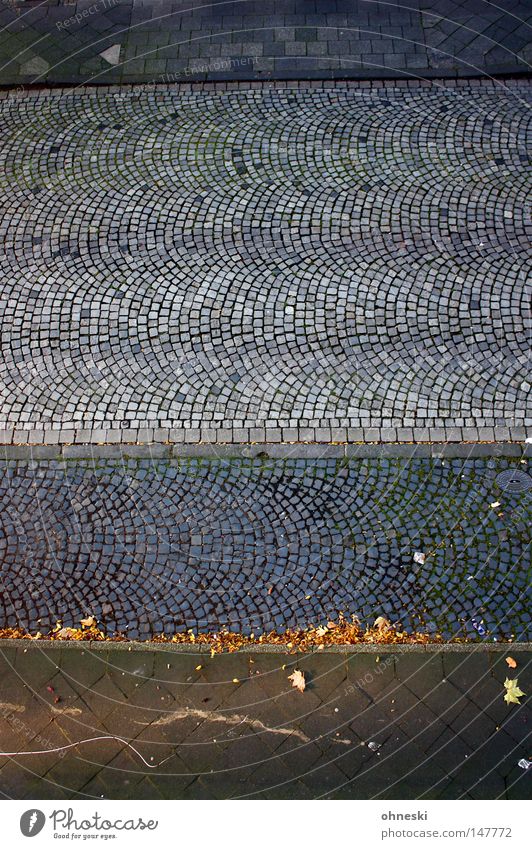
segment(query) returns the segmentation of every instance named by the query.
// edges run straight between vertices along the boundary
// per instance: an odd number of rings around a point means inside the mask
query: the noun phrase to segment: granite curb
[[[294,443],[277,444],[267,443],[214,444],[210,443],[186,444],[147,443],[138,444],[88,444],[55,446],[49,445],[0,445],[0,460],[26,460],[30,461],[47,460],[110,459],[132,458],[151,459],[208,458],[212,459],[241,458],[282,459],[287,458],[329,458],[334,459],[405,458],[409,459],[429,458],[516,457],[530,456],[532,445],[520,443],[427,443],[423,444],[393,443],[358,444]]]
[[[217,656],[227,656],[237,654],[254,653],[322,654],[332,653],[351,654],[430,654],[443,652],[482,653],[517,651],[532,651],[532,642],[502,643],[454,643],[403,644],[360,644],[350,645],[346,644],[325,646],[322,650],[316,646],[304,651],[297,649],[291,649],[285,644],[271,644],[249,645],[232,652],[217,652]],[[0,639],[0,653],[3,649],[34,650],[62,650],[119,651],[123,652],[164,650],[180,654],[211,654],[211,648],[209,644],[195,645],[197,644],[161,643],[150,641],[125,641],[121,642],[101,641],[8,639]]]

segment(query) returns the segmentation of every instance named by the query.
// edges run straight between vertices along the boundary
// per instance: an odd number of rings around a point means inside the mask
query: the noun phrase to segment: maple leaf
[[[525,696],[525,694],[518,686],[518,679],[510,679],[506,678],[504,684],[506,692],[504,696],[504,700],[509,704],[514,703],[519,705],[520,703],[519,698]]]
[[[292,680],[292,686],[300,691],[298,692],[302,692],[306,689],[306,684],[304,675],[301,671],[296,669],[292,674],[288,676],[288,680]]]
[[[96,626],[96,620],[94,616],[90,616],[88,617],[80,620],[81,625],[88,628]]]
[[[505,659],[507,664],[510,668],[515,669],[517,666],[517,662],[511,657],[509,656]]]

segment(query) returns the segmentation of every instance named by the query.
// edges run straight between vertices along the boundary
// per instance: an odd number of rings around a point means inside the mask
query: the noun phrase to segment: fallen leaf
[[[328,628],[324,626],[321,626],[316,629],[316,632],[317,636],[321,637],[325,635],[328,631]]]
[[[504,683],[504,687],[506,688],[506,692],[504,696],[504,700],[509,704],[514,703],[519,705],[520,703],[519,698],[525,696],[525,694],[518,686],[518,679],[511,679],[511,680],[507,678]]]
[[[306,684],[304,675],[301,671],[296,669],[289,677],[288,675],[288,680],[292,681],[292,686],[298,689],[299,692],[303,692],[306,688]]]
[[[60,638],[68,638],[75,635],[76,633],[76,629],[68,627],[63,627],[57,632],[57,636]]]
[[[273,586],[270,586],[268,589],[267,594],[270,595],[272,594],[273,590]]]
[[[374,623],[374,627],[378,629],[378,630],[382,630],[386,629],[390,627],[390,622],[385,617],[381,616],[378,616]]]
[[[491,508],[495,508],[500,506],[500,502],[498,501],[494,501],[496,502],[492,502],[490,505]]]
[[[337,628],[337,624],[336,623],[332,621],[328,621],[327,623],[327,627],[328,629],[333,630]]]
[[[426,559],[426,555],[422,552],[415,552],[413,557],[414,561],[415,562],[422,565],[424,564]]]
[[[239,679],[237,678],[233,678],[232,681],[234,683],[239,683]]]
[[[510,668],[515,669],[517,666],[517,662],[511,657],[509,656],[505,659],[507,664]]]
[[[202,669],[202,665],[199,665],[195,667],[195,670],[198,671]]]
[[[97,622],[94,616],[90,616],[88,617],[80,620],[82,626],[87,628],[96,626]]]

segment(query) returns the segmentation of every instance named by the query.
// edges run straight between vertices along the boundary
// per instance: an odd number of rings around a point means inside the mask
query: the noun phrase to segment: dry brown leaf
[[[337,621],[301,629],[292,629],[273,631],[257,635],[253,634],[247,635],[226,631],[195,634],[193,630],[171,634],[157,634],[151,639],[152,643],[197,644],[208,646],[212,657],[225,651],[234,652],[253,645],[268,644],[282,645],[293,650],[308,651],[312,650],[323,651],[324,647],[330,645],[362,644],[387,645],[408,643],[415,644],[442,643],[444,639],[438,634],[430,634],[416,631],[409,633],[388,622],[388,627],[382,627],[387,621],[383,616],[378,619],[375,627],[364,627],[354,614],[348,621],[341,612]],[[96,626],[62,631],[59,623],[52,632],[31,634],[19,628],[0,628],[0,639],[16,639],[39,640],[43,639],[89,641],[127,642],[127,637],[123,634],[108,635]],[[327,628],[325,635],[317,630]],[[465,642],[460,637],[456,642]]]
[[[292,681],[292,686],[297,689],[299,692],[303,692],[306,688],[306,684],[304,675],[301,671],[296,669],[292,674],[288,676],[288,680]]]
[[[96,620],[94,616],[90,616],[88,617],[80,620],[82,626],[85,627],[93,627],[97,624]]]
[[[511,657],[509,656],[505,659],[507,664],[510,668],[515,669],[517,666],[517,662]]]
[[[374,627],[378,629],[378,630],[382,630],[386,629],[390,627],[390,623],[389,620],[382,616],[378,616],[374,623]]]
[[[319,638],[323,636],[328,632],[328,628],[324,626],[319,626],[316,630],[316,634]]]

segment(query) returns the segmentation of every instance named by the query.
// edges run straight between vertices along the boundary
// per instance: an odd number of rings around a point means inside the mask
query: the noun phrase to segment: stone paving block
[[[427,707],[397,680],[396,701],[389,706],[388,717],[376,703],[346,724],[343,715],[352,715],[352,695],[339,689],[338,714],[330,704],[326,683],[338,666],[338,651],[305,658],[308,664],[319,663],[323,674],[314,678],[311,691],[282,695],[282,683],[256,706],[256,686],[283,660],[295,657],[281,652],[243,652],[238,663],[261,671],[224,692],[224,696],[214,709],[209,702],[185,712],[162,712],[158,678],[144,678],[146,700],[142,707],[131,704],[128,694],[102,690],[98,683],[86,696],[83,718],[97,736],[116,733],[122,716],[121,738],[135,738],[135,746],[147,757],[169,760],[148,776],[137,755],[120,741],[107,740],[78,747],[60,759],[55,753],[31,756],[31,772],[15,760],[0,765],[1,786],[15,798],[72,798],[81,790],[111,798],[311,798],[327,796],[334,798],[495,798],[510,793],[509,784],[517,781],[513,796],[524,794],[515,763],[523,754],[528,732],[524,722],[516,739],[502,730],[490,734],[485,715],[466,694],[458,696],[452,725],[446,724],[443,701],[436,721],[422,721]],[[84,647],[41,649],[34,644],[30,650],[42,660],[51,652],[46,666],[65,679],[62,663],[77,654],[81,677],[90,680],[82,665],[93,660]],[[408,655],[412,676],[420,681],[420,692],[428,690],[433,681],[421,682],[427,654],[425,648]],[[98,646],[94,650],[112,670],[124,664],[125,647]],[[50,745],[61,739],[80,739],[75,722],[61,718],[63,730],[50,724]],[[217,678],[227,681],[235,671],[235,655],[216,656]],[[443,669],[443,661],[450,658],[453,669],[468,650],[465,646],[442,653],[432,669]],[[19,652],[14,657],[16,674],[12,697],[17,704],[25,691],[24,669],[18,670]],[[33,727],[41,706],[34,698],[24,718]],[[409,707],[410,723],[404,728],[405,717],[394,719],[390,711],[396,706]],[[4,730],[7,745],[14,748],[21,733],[13,728]],[[179,668],[181,652],[169,647],[163,653]],[[529,652],[514,649],[523,668],[530,666]],[[134,662],[153,653],[150,649],[133,652]],[[363,667],[376,656],[360,652]],[[380,743],[380,749],[370,749],[369,742]],[[492,649],[504,656],[505,649]],[[348,654],[349,664],[356,655]]]
[[[452,87],[403,87],[393,84],[313,89],[307,85],[285,87],[187,90],[177,87],[123,92],[117,124],[115,91],[31,94],[15,101],[4,99],[6,156],[10,159],[15,133],[17,161],[38,142],[34,115],[46,103],[51,144],[38,153],[37,172],[53,172],[70,153],[64,138],[75,124],[80,172],[66,207],[55,187],[26,186],[8,164],[0,221],[4,221],[6,317],[3,341],[2,426],[17,444],[42,444],[56,429],[61,446],[90,441],[119,444],[130,430],[139,442],[165,442],[183,426],[183,441],[227,444],[250,441],[250,431],[264,430],[264,440],[277,444],[298,428],[300,441],[344,442],[349,432],[367,442],[523,440],[527,393],[525,316],[518,301],[529,242],[529,224],[512,200],[521,182],[526,107],[503,87],[463,86],[458,105]],[[176,156],[162,216],[160,186],[150,189],[150,174],[138,175],[143,196],[132,200],[120,166],[113,175],[116,200],[102,187],[88,213],[99,228],[99,238],[82,245],[73,223],[95,169],[105,177],[109,162],[123,158],[123,140],[136,124],[143,114],[141,136],[146,143],[156,135],[163,151],[170,145]],[[491,247],[481,271],[475,267],[467,282],[455,272],[465,240],[448,236],[448,227],[466,227],[485,163],[476,153],[465,186],[460,152],[464,146],[478,152],[478,132],[494,169],[504,168],[505,178],[481,203],[483,218],[476,225],[487,232]],[[30,287],[36,269],[43,276],[38,289],[43,294],[59,280],[80,299],[79,319],[71,320],[67,297],[57,315],[39,314],[41,356],[47,364],[47,380],[32,389],[31,401],[19,379],[38,351],[24,336],[25,322],[37,320],[30,298],[17,318],[11,314],[20,287]],[[226,187],[215,211],[189,176],[188,136],[199,133],[213,114],[232,165],[229,179],[225,161],[217,179]],[[338,138],[360,138],[360,155],[368,170],[345,206],[343,185],[324,150],[318,164],[313,136],[327,120],[331,101],[339,108]],[[414,139],[415,162],[399,143],[413,106],[438,116],[438,144],[445,161],[435,165],[420,135]],[[407,242],[379,235],[381,214],[377,190],[402,207],[408,227],[420,235]],[[381,118],[387,128],[385,141],[412,180],[405,198],[372,152],[381,132]],[[164,231],[166,213],[196,235],[156,246],[163,271],[156,291],[150,286],[152,242]],[[297,124],[298,146],[281,150],[261,116],[270,108]],[[125,199],[143,223],[134,245],[126,219],[118,235],[118,249],[112,248],[106,221],[121,210]],[[411,328],[398,335],[396,303],[413,303],[425,354],[416,356]],[[241,219],[244,247],[232,224],[219,239],[211,235],[210,216],[232,222],[243,192],[250,196]],[[86,348],[94,362],[104,363],[97,377],[81,366],[72,374],[61,365],[66,352]],[[413,198],[435,179],[442,215],[430,222]],[[436,277],[429,294],[437,319],[425,316],[425,291],[413,291],[413,268]],[[41,216],[47,223],[62,220],[61,243],[52,257],[42,236]],[[496,111],[516,147],[502,150],[498,126],[482,121],[481,104]],[[362,303],[367,286],[387,287],[393,273],[394,295],[381,303]],[[243,151],[258,122],[265,156],[251,162]],[[208,267],[198,269],[196,256],[210,254],[217,267],[232,267],[231,275],[213,277]],[[458,375],[454,367],[456,338],[467,340],[468,358]],[[440,241],[447,249],[434,273],[425,259]],[[353,251],[373,258],[371,269],[348,264]],[[192,127],[180,128],[175,117],[184,109],[193,111]],[[498,360],[503,338],[513,354],[502,372]],[[200,141],[197,160],[211,169],[209,147]],[[186,294],[200,275],[202,290],[192,304]],[[282,213],[298,196],[308,212]],[[347,214],[357,223],[336,233],[337,221]],[[462,118],[460,140],[452,123],[458,107]],[[15,212],[32,197],[28,215],[21,220]],[[173,208],[181,195],[188,197],[186,213]],[[293,269],[290,252],[310,258]],[[488,389],[495,378],[499,387],[496,407]],[[67,257],[79,257],[76,272],[66,268]],[[128,284],[115,286],[117,267]],[[226,98],[221,124],[216,104]],[[327,383],[322,363],[337,377]],[[454,301],[467,309],[454,318]],[[234,116],[238,116],[238,140],[233,139]],[[120,331],[115,333],[116,315],[124,316]],[[330,187],[324,195],[324,175],[330,172]],[[89,156],[91,175],[85,175],[84,156]],[[360,218],[362,196],[369,199]],[[327,304],[336,305],[332,322]],[[269,200],[262,200],[266,178]],[[452,300],[440,303],[444,290]],[[100,123],[90,117],[97,109]]]
[[[96,446],[92,457],[58,459],[12,458],[0,465],[0,521],[2,527],[4,586],[0,612],[6,625],[45,631],[61,619],[64,626],[76,626],[90,612],[108,633],[122,632],[141,639],[162,631],[238,629],[256,633],[335,620],[341,610],[369,625],[381,614],[406,628],[478,639],[479,602],[488,639],[509,637],[526,638],[530,622],[526,613],[529,535],[527,477],[519,457],[430,459],[387,456],[345,459],[336,446],[302,446],[315,452],[313,457],[293,456],[263,457],[263,446],[252,446],[259,457],[234,456],[232,446],[212,445],[212,457],[158,458],[154,452],[116,446],[122,453],[114,460],[103,456],[111,446]],[[480,655],[446,670],[449,685],[459,690],[475,671],[479,683],[493,675],[488,662]],[[359,675],[377,688],[393,667],[384,657]],[[520,473],[524,478],[515,491],[501,488]],[[137,664],[136,653],[127,653],[124,663]],[[504,500],[502,516],[489,506]],[[415,553],[425,553],[425,563],[415,561]],[[52,551],[42,540],[54,539]],[[489,519],[479,526],[479,512]],[[18,517],[16,526],[11,518],[14,507]],[[41,576],[35,587],[34,568]]]

